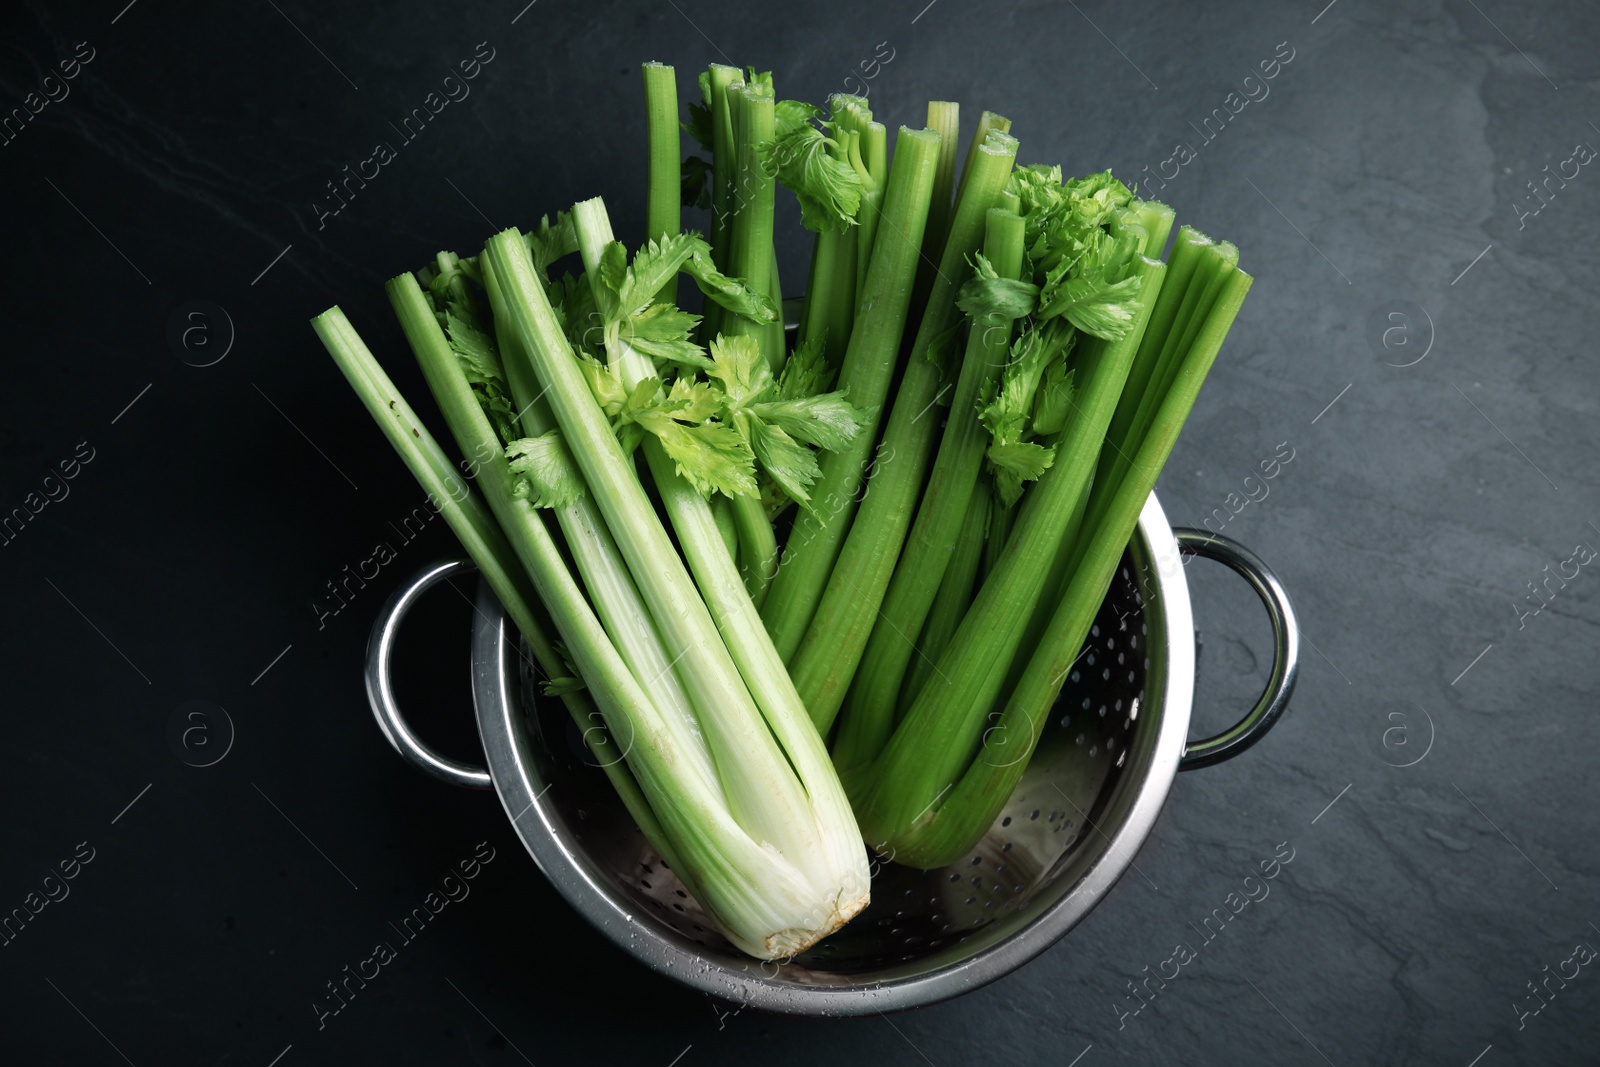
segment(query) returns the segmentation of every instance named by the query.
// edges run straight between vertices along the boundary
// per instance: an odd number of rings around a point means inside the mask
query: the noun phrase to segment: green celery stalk
[[[737,561],[738,553],[738,535],[730,499],[724,496],[713,501],[713,516],[730,557]]]
[[[1088,505],[1087,519],[1081,511],[1074,521],[1086,522],[1089,529],[1097,529],[1119,483],[1124,478],[1183,357],[1187,353],[1222,284],[1233,272],[1238,250],[1228,243],[1218,244],[1189,227],[1183,227],[1176,242],[1168,276],[1141,342],[1102,450]],[[1032,649],[1040,640],[1076,566],[1070,552],[1060,552],[1051,563],[1043,597],[1030,618],[1023,647]],[[1025,663],[1014,661],[1007,689],[1015,684]]]
[[[649,686],[662,720],[690,771],[712,784],[716,778],[695,721],[693,708],[635,585],[594,501],[586,494],[576,500],[553,508],[572,556],[596,610],[614,644],[636,679]],[[388,295],[429,386],[464,455],[482,454],[510,442],[500,442],[478,405],[477,397],[461,371],[429,302],[414,277],[406,273],[388,282]],[[526,367],[525,358],[500,361],[526,436],[535,438],[557,428]],[[483,267],[485,289],[492,292],[496,285],[492,270]],[[504,343],[517,343],[514,331],[499,331]]]
[[[800,801],[792,777],[777,772],[783,757],[761,725],[749,695],[720,638],[708,613],[606,418],[593,398],[515,231],[507,231],[491,239],[484,251],[504,301],[498,313],[520,339],[519,348],[531,362],[566,442],[670,650],[690,696],[735,817],[753,833],[764,835],[782,851],[814,848],[814,830],[793,817]]]
[[[1123,339],[1110,343],[1087,337],[1075,350],[1078,394],[1075,411],[1056,443],[1056,460],[1033,485],[1022,503],[1006,546],[927,684],[914,700],[876,761],[860,769],[841,768],[867,840],[875,848],[898,849],[897,842],[912,834],[964,772],[976,750],[985,722],[1018,650],[1026,622],[1043,591],[1040,563],[1060,549],[1062,534],[1089,483],[1101,443],[1165,274],[1164,263],[1136,258],[1134,276],[1140,279],[1139,314]]]
[[[865,856],[849,804],[819,735],[815,730],[729,554],[725,550],[712,508],[676,471],[674,463],[653,437],[642,444],[653,480],[700,591],[715,620],[716,627],[768,726],[809,794],[827,863],[821,869],[835,872],[842,885],[834,923],[841,924],[867,903],[865,887],[855,899],[853,886],[864,886]],[[575,205],[572,214],[586,268],[592,271],[613,235],[603,203],[598,198]],[[618,363],[625,369],[628,389],[655,373],[649,361],[621,344]]]
[[[735,156],[739,174],[726,273],[743,279],[751,288],[768,293],[776,306],[781,306],[781,293],[772,293],[776,281],[773,224],[775,201],[775,176],[761,161],[758,148],[773,139],[775,99],[770,85],[758,83],[732,85],[726,92],[733,123]],[[759,497],[733,497],[732,504],[748,592],[758,604],[764,600],[778,566],[778,544],[772,526]],[[770,328],[739,315],[725,314],[721,320],[721,335],[754,337],[774,374],[781,370],[783,359],[782,321]]]
[[[804,343],[811,337],[823,332],[825,360],[830,367],[839,367],[847,346],[855,305],[859,230],[863,224],[863,212],[858,210],[856,227],[829,227],[816,235],[798,337],[799,343]],[[836,93],[828,100],[834,145],[828,150],[834,158],[851,163],[863,179],[864,197],[872,194],[874,180],[861,158],[859,147],[862,129],[871,117],[864,97]],[[875,189],[881,201],[881,188]]]
[[[979,570],[979,581],[983,581],[995,569],[1008,541],[1017,510],[1017,506],[1006,507],[997,495],[991,502],[989,525]],[[902,694],[902,704],[908,703],[918,690]]]
[[[731,235],[725,263],[718,266],[726,273],[744,280],[749,287],[759,292],[769,292],[773,261],[773,222],[775,202],[775,176],[763,163],[758,148],[773,139],[775,130],[775,98],[770,84],[759,83],[731,85],[726,94],[732,119],[738,178],[735,189]],[[760,324],[740,315],[725,315],[719,331],[726,336],[749,336],[763,342],[770,340]],[[772,352],[764,345],[762,353],[775,373],[781,369],[782,351]]]
[[[545,604],[553,614],[569,655],[596,696],[612,737],[628,737],[630,765],[674,849],[686,880],[739,947],[758,956],[787,955],[786,949],[817,904],[804,873],[791,859],[804,853],[798,840],[786,840],[790,862],[777,866],[762,846],[784,823],[752,793],[747,783],[718,763],[718,778],[702,777],[646,686],[629,668],[579,587],[541,517],[527,501],[513,496],[510,470],[503,455],[477,461],[479,484]],[[456,379],[443,404],[468,441],[467,454],[478,457],[491,453],[498,439],[450,352],[418,353],[439,360],[432,373]],[[705,733],[714,757],[717,751],[716,735],[709,728]]]
[[[312,319],[312,326],[368,411],[419,483],[425,488],[518,629],[527,640],[539,669],[549,680],[567,675],[566,663],[551,640],[537,596],[504,534],[381,368],[338,306]],[[563,687],[561,698],[640,830],[675,871],[681,869],[678,855],[609,734],[592,730],[599,714],[589,691]]]
[[[680,136],[675,71],[671,66],[651,61],[642,65],[647,117],[647,237],[652,240],[679,233],[681,228],[680,161]],[[665,285],[656,300],[675,304],[676,287]]]
[[[958,203],[964,191],[968,176],[974,168],[978,151],[985,142],[991,130],[997,130],[1004,133],[1010,133],[1012,124],[1010,119],[993,112],[985,110],[981,114],[972,138],[969,144],[956,193],[956,200]],[[1011,209],[1016,210],[1018,205],[1012,204]]]
[[[930,291],[948,233],[954,206],[952,198],[956,180],[956,162],[960,141],[960,120],[958,103],[950,101],[929,101],[927,109],[927,126],[940,134],[941,146],[924,241],[924,257],[919,268],[916,292],[913,301],[913,313],[917,312]]]
[[[730,512],[734,521],[734,530],[738,545],[737,559],[746,591],[758,609],[764,603],[778,569],[779,551],[775,530],[759,496],[739,496],[730,498]]]
[[[744,81],[739,68],[721,64],[710,64],[706,80],[710,95],[707,104],[711,114],[713,134],[711,187],[712,195],[712,213],[710,242],[713,261],[719,269],[726,271],[728,249],[731,242],[737,163],[735,156],[733,127],[727,97],[727,89]],[[723,315],[723,307],[707,299],[700,333],[703,339],[714,337]]]
[[[681,227],[680,170],[680,144],[675,73],[673,66],[652,61],[642,64],[646,103],[648,156],[647,161],[647,234],[651,240],[678,233]]]
[[[849,691],[834,752],[838,764],[853,765],[874,757],[890,734],[908,666],[914,660],[935,655],[913,641],[923,630],[965,519],[973,510],[987,515],[987,509],[971,507],[989,434],[977,416],[978,397],[998,380],[1010,346],[1014,319],[995,318],[972,323],[936,458],[903,551],[899,555]],[[986,214],[984,255],[1001,277],[1015,280],[1022,275],[1025,221],[1015,213],[991,207]],[[979,183],[988,181],[982,171],[986,157],[978,156]],[[857,523],[865,524],[868,505],[864,505]]]
[[[1099,524],[1084,529],[1075,546],[1076,563],[1066,592],[994,728],[987,733],[981,752],[941,804],[892,839],[896,861],[930,869],[959,860],[989,828],[1016,786],[1109,587],[1147,499],[1253,280],[1247,273],[1233,271],[1180,366],[1126,477],[1116,488]]]
[[[667,645],[678,650],[678,667],[692,698],[725,794],[727,810],[754,839],[764,841],[804,876],[813,909],[801,922],[772,931],[762,944],[770,955],[788,955],[832,931],[866,905],[869,879],[853,817],[821,744],[795,697],[786,711],[773,696],[787,681],[786,676],[764,677],[729,653],[747,658],[751,647],[766,643],[769,660],[776,660],[756,619],[708,504],[676,476],[664,451],[644,442],[656,483],[669,512],[686,510],[685,491],[699,503],[694,522],[673,521],[690,562],[720,566],[712,581],[697,574],[716,594],[709,604],[697,590],[585,381],[518,235],[513,230],[491,238],[484,254],[503,293],[505,321],[520,337],[538,381],[547,388],[551,409]],[[596,241],[580,204],[573,216],[586,257]],[[736,629],[731,649],[723,640]]]
[[[858,212],[856,270],[856,304],[860,304],[865,292],[872,254],[875,248],[879,224],[882,219],[889,174],[886,125],[869,120],[860,127],[859,138],[852,141],[853,160],[859,160],[858,168],[871,179],[864,185],[861,207]]]
[[[851,322],[854,312],[857,243],[856,232],[829,228],[816,236],[798,339],[800,343],[822,332],[826,362],[832,367],[839,367],[848,343]]]
[[[857,301],[857,315],[836,386],[867,416],[849,449],[827,454],[820,460],[821,476],[812,490],[813,507],[798,514],[777,573],[761,612],[780,656],[786,660],[799,645],[822,594],[854,510],[876,439],[879,418],[890,389],[903,333],[930,199],[939,143],[936,133],[901,128],[883,209],[884,233],[875,241],[863,298]]]
[[[1110,490],[1126,475],[1134,452],[1147,431],[1184,355],[1189,352],[1222,287],[1235,270],[1239,251],[1233,244],[1216,242],[1187,226],[1181,228],[1174,247],[1170,296],[1165,288],[1162,301],[1151,317],[1154,330],[1148,329],[1107,437],[1114,447],[1102,452],[1098,480]]]
[[[899,721],[913,694],[919,691],[952,638],[972,601],[985,546],[985,536],[989,526],[993,496],[987,488],[979,486],[975,490],[962,520],[955,544],[939,584],[938,591],[915,644],[916,652],[908,667],[901,692],[896,695],[895,722]],[[875,754],[882,746],[881,740],[870,750]],[[845,727],[851,721],[847,718],[841,728],[841,742]]]
[[[1173,208],[1163,203],[1149,200],[1136,200],[1132,205],[1138,213],[1149,236],[1146,253],[1152,258],[1161,258],[1175,218],[1175,213]]]
[[[1129,442],[1139,404],[1147,392],[1165,343],[1186,299],[1192,299],[1189,283],[1201,261],[1201,250],[1214,242],[1189,226],[1180,227],[1171,255],[1168,259],[1168,276],[1156,305],[1151,314],[1145,333],[1129,374],[1128,382],[1108,430],[1108,439],[1120,450]],[[1106,479],[1116,453],[1114,448],[1102,456],[1102,484]]]
[[[779,309],[780,315],[773,321],[763,325],[759,344],[763,353],[771,353],[771,366],[775,375],[780,374],[787,358],[787,336],[785,319],[783,314],[784,300],[779,273],[779,265],[775,245],[769,241],[768,250],[769,257],[768,280],[766,293],[774,308]]]
[[[957,321],[956,288],[969,277],[968,260],[981,246],[987,214],[1010,175],[1018,145],[1008,134],[995,132],[979,153],[975,170],[956,213],[884,433],[884,453],[872,470],[870,483],[803,640],[789,663],[795,684],[821,733],[828,734],[871,634],[914,513],[940,428],[935,408],[941,393],[953,387],[943,367],[926,358],[930,343]],[[884,716],[892,714],[892,701],[880,709]]]

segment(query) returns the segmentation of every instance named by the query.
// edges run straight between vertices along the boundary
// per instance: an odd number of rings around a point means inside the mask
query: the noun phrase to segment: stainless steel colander
[[[726,942],[637,830],[560,702],[540,696],[531,674],[531,659],[487,584],[479,583],[472,654],[473,696],[488,770],[440,757],[410,731],[392,697],[390,661],[399,624],[423,591],[442,579],[471,570],[469,563],[441,563],[423,570],[392,597],[376,621],[368,652],[367,689],[378,723],[399,754],[434,776],[457,785],[495,790],[536,864],[574,908],[612,941],[653,969],[711,995],[760,1009],[794,1014],[843,1016],[907,1009],[955,996],[998,978],[1043,952],[1079,921],[1127,869],[1150,831],[1177,771],[1227,760],[1258,740],[1285,709],[1297,677],[1298,634],[1290,601],[1276,578],[1250,551],[1228,539],[1189,529],[1174,532],[1152,493],[1089,637],[1021,782],[1003,812],[971,854],[944,868],[925,872],[890,863],[874,863],[871,905],[845,928],[791,961],[764,963],[744,956]],[[1183,563],[1185,554],[1216,558],[1248,580],[1269,612],[1276,646],[1272,674],[1258,704],[1234,728],[1204,741],[1187,742],[1195,673],[1196,642]]]

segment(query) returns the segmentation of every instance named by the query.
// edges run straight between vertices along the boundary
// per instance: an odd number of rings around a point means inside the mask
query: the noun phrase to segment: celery
[[[979,151],[972,181],[967,184],[930,289],[927,309],[918,328],[883,437],[883,454],[874,466],[865,495],[804,638],[789,664],[797,686],[821,732],[828,733],[870,636],[912,519],[939,429],[935,405],[952,386],[942,364],[928,357],[931,344],[956,322],[955,288],[968,276],[967,260],[981,247],[987,213],[1006,183],[1017,151],[1017,141],[996,131]],[[1021,234],[1016,235],[1016,257],[1021,260]],[[887,715],[893,703],[884,702],[881,711]]]
[[[976,486],[972,495],[933,602],[915,644],[916,655],[911,658],[896,700],[894,723],[902,717],[910,695],[920,691],[938,658],[944,652],[972,601],[990,527],[992,496],[986,487]],[[860,744],[862,750],[878,751],[887,737],[886,733]],[[840,726],[841,743],[849,721],[848,717]]]
[[[851,403],[867,413],[867,421],[850,448],[830,455],[823,461],[818,506],[801,513],[796,520],[762,613],[778,652],[786,661],[798,646],[820,599],[855,509],[857,494],[869,466],[879,417],[891,388],[930,200],[939,143],[936,133],[901,128],[883,209],[884,231],[874,243],[867,282],[838,379],[838,387],[847,393]]]
[[[937,817],[938,805],[972,762],[988,716],[1021,641],[1024,625],[1043,591],[1039,564],[1060,549],[1063,533],[1090,479],[1102,440],[1124,383],[1145,322],[1164,277],[1165,264],[1140,258],[1133,264],[1131,277],[1139,279],[1135,320],[1120,340],[1087,344],[1077,353],[1078,396],[1075,415],[1065,428],[1056,450],[1063,460],[1046,469],[1022,505],[1007,544],[935,670],[876,759],[862,768],[842,768],[866,838],[874,848],[900,850],[926,822]]]
[[[512,231],[492,237],[483,256],[495,282],[488,295],[513,342],[506,356],[529,361],[587,491],[592,496],[687,691],[717,779],[714,791],[694,793],[692,777],[646,744],[638,774],[665,831],[677,847],[680,865],[695,873],[700,898],[741,949],[770,958],[796,952],[846,920],[866,902],[865,863],[848,809],[814,733],[784,722],[755,699],[746,683],[695,584],[660,522],[555,317],[519,234]],[[627,683],[648,684],[650,680],[610,676],[621,660],[603,633],[575,625],[567,645],[611,683],[604,694],[633,731],[655,741],[664,738],[660,713],[633,705]],[[644,443],[664,499],[686,486],[653,436]],[[715,555],[732,568],[709,505],[700,500]],[[655,274],[636,282],[651,293],[659,288]],[[564,596],[558,575],[549,575],[552,596]],[[637,352],[621,351],[622,360],[649,365]],[[585,621],[575,605],[559,600],[579,623]],[[583,224],[580,204],[579,241],[593,229]]]
[[[1010,345],[1013,317],[992,306],[984,309],[972,324],[936,459],[916,512],[916,519],[897,563],[849,691],[849,708],[834,753],[841,766],[857,762],[880,749],[891,725],[907,669],[913,658],[928,663],[943,650],[918,646],[913,640],[923,629],[957,540],[972,513],[987,516],[987,507],[973,507],[972,500],[988,438],[975,413],[979,397],[994,386]],[[984,255],[1000,278],[1018,279],[1022,269],[1024,220],[1014,213],[993,207],[987,213]],[[865,728],[871,739],[852,740]]]
[[[961,858],[994,822],[1016,785],[1110,585],[1146,500],[1253,280],[1247,273],[1231,271],[1178,371],[1124,479],[1101,512],[1104,518],[1077,538],[1072,577],[1044,635],[993,728],[987,732],[982,747],[964,774],[948,782],[938,804],[917,819],[907,821],[886,840],[897,860],[914,866],[938,867]]]

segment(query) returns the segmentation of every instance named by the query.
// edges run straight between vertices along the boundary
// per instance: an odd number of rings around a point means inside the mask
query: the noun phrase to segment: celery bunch
[[[835,94],[826,109],[777,97],[771,74],[711,66],[683,125],[710,157],[681,159],[675,72],[655,62],[643,66],[648,122],[647,235],[633,250],[615,239],[602,202],[586,200],[531,229],[494,234],[476,255],[439,254],[426,268],[390,281],[389,297],[462,457],[460,469],[418,420],[337,307],[313,320],[318,334],[404,461],[428,489],[527,641],[555,696],[587,727],[598,712],[608,730],[587,732],[620,796],[650,841],[734,944],[759,958],[791,957],[847,921],[868,903],[867,845],[901,862],[937,867],[961,856],[988,828],[1019,778],[1162,465],[1249,286],[1234,249],[1182,227],[1165,262],[1172,210],[1137,198],[1108,172],[1068,180],[1053,166],[1015,166],[1019,147],[1005,118],[985,111],[962,157],[956,104],[930,103],[927,128],[888,133],[861,98]],[[785,343],[773,219],[778,186],[795,195],[813,247],[795,345]],[[708,239],[681,229],[683,205],[711,208]],[[703,294],[698,312],[678,306],[681,275]]]

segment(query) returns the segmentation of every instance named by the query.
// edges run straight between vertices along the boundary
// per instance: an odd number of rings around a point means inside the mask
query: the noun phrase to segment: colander
[[[957,863],[929,872],[875,860],[870,906],[846,927],[792,960],[765,963],[740,954],[720,934],[633,824],[562,703],[539,694],[527,649],[485,582],[478,587],[472,650],[473,698],[487,770],[439,756],[410,730],[392,696],[390,665],[398,628],[420,595],[441,580],[473,570],[466,562],[443,562],[422,570],[390,599],[375,624],[368,651],[366,687],[378,723],[401,756],[441,780],[469,788],[494,789],[536,864],[573,907],[622,949],[655,970],[712,996],[759,1009],[799,1015],[844,1016],[909,1009],[967,992],[1022,966],[1067,933],[1127,870],[1155,821],[1177,772],[1230,759],[1260,739],[1284,711],[1297,678],[1298,632],[1289,598],[1275,576],[1251,552],[1230,539],[1195,530],[1173,530],[1152,493],[1086,643],[1013,797],[978,845]],[[1271,618],[1276,654],[1268,683],[1257,705],[1231,729],[1205,740],[1187,741],[1197,648],[1183,563],[1188,554],[1225,563],[1253,586]]]

